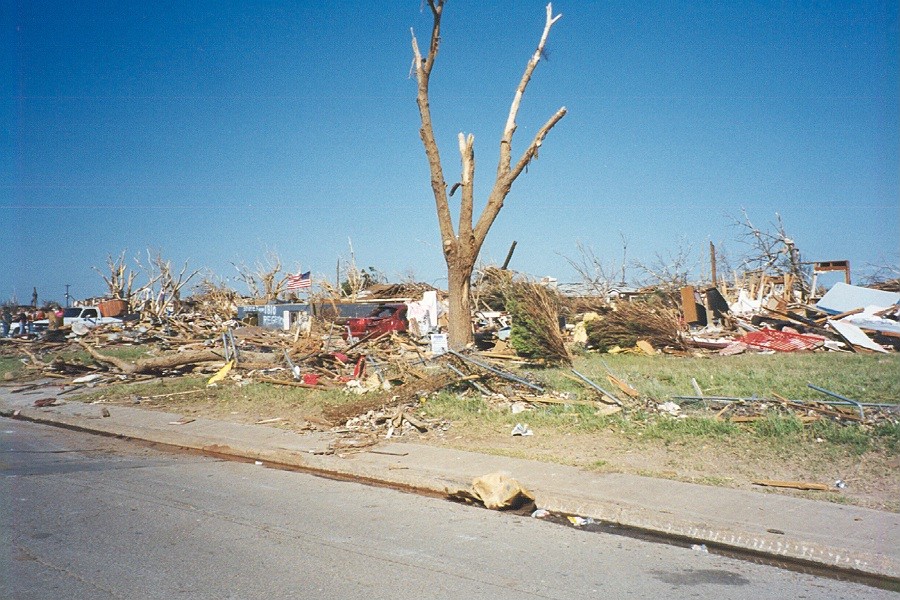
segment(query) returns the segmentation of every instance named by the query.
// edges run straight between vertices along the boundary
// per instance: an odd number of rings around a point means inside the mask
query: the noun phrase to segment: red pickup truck
[[[345,340],[351,337],[359,339],[368,335],[379,337],[393,331],[404,332],[408,330],[407,309],[406,304],[383,304],[376,307],[367,317],[357,318],[352,318],[347,321],[343,336]]]

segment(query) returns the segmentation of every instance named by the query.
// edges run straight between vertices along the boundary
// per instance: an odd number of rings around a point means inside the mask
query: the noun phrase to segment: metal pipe
[[[608,397],[618,402],[618,398],[614,395],[607,391],[585,376],[574,369],[571,369],[571,372],[588,385]]]
[[[235,339],[233,329],[229,327],[227,332],[228,334],[228,338],[231,344],[232,356],[237,366],[239,358],[239,353],[237,348]]]
[[[808,387],[819,392],[839,399],[854,405],[858,408],[861,418],[864,419],[865,417],[862,405],[859,402],[817,386],[810,383],[807,383]]]
[[[477,381],[468,381],[467,383],[471,384],[478,391],[483,395],[490,396],[491,392],[483,386]],[[467,376],[460,370],[448,362],[447,365],[455,374],[462,378]]]
[[[748,397],[696,396],[682,396],[676,395],[669,397],[674,400],[682,400],[694,402],[710,401],[722,403],[757,402],[774,402],[774,399],[759,397]],[[870,408],[900,409],[900,404],[886,403],[861,403],[857,402],[817,401],[817,403],[833,406],[860,406]],[[804,400],[793,400],[793,402],[804,403]]]
[[[544,388],[538,386],[516,376],[493,367],[470,357],[463,355],[452,349],[449,349],[448,352],[464,361],[472,363],[501,377],[508,380],[519,383],[537,391],[540,393],[544,393]]]

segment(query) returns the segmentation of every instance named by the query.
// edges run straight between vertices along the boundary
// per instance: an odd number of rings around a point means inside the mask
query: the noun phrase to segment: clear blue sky
[[[0,0],[2,99],[0,107],[0,299],[29,300],[35,285],[42,299],[61,299],[67,282],[76,298],[103,292],[102,280],[90,269],[126,248],[131,257],[152,246],[171,259],[232,276],[231,262],[254,262],[275,249],[287,265],[332,278],[338,256],[347,257],[347,237],[352,238],[360,266],[375,266],[394,278],[410,270],[420,279],[446,285],[445,275],[410,70],[410,26],[427,46],[431,15],[420,0],[381,2],[293,2],[213,1],[169,2]],[[629,240],[629,258],[646,260],[675,248],[683,236],[693,242],[699,262],[711,240],[738,254],[728,220],[744,207],[761,224],[780,212],[807,260],[850,259],[854,267],[900,256],[900,84],[898,80],[898,5],[897,1],[599,2],[559,0],[553,7],[564,15],[551,32],[548,60],[540,63],[520,111],[513,153],[520,153],[536,129],[562,105],[570,112],[550,134],[536,163],[518,180],[483,249],[482,260],[501,262],[512,239],[519,242],[511,267],[539,276],[575,279],[562,255],[575,256],[578,240],[613,260],[620,255],[619,231]],[[449,0],[446,4],[441,52],[432,77],[432,103],[447,181],[458,179],[457,132],[474,133],[476,140],[476,192],[483,200],[496,168],[497,147],[514,89],[544,25],[544,1]]]

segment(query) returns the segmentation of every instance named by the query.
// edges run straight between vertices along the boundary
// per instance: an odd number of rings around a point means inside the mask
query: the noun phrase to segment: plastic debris
[[[666,402],[658,405],[657,408],[659,412],[668,414],[673,416],[677,416],[680,412],[681,408],[678,404],[670,401]]]
[[[527,424],[517,423],[515,427],[512,429],[511,436],[532,436],[533,432]]]
[[[209,379],[207,383],[207,387],[214,385],[225,378],[234,366],[234,361],[232,360],[227,362],[224,366]]]
[[[534,500],[534,496],[523,487],[514,479],[503,473],[492,473],[474,479],[472,485],[472,495],[483,503],[486,508],[497,510],[518,508]]]
[[[592,518],[588,518],[577,516],[567,516],[567,519],[576,527],[581,527],[587,525],[593,524],[595,522]]]
[[[525,411],[527,407],[526,403],[520,401],[518,402],[514,402],[511,406],[511,414],[518,414]]]
[[[694,544],[691,546],[691,550],[700,552],[704,553],[708,553],[709,552],[707,546],[704,544]]]
[[[843,480],[839,479],[837,480],[836,480],[834,484],[835,488],[842,489],[846,489],[847,485]]]
[[[550,516],[551,512],[545,509],[538,509],[533,512],[532,511],[531,517],[536,518],[544,518]]]

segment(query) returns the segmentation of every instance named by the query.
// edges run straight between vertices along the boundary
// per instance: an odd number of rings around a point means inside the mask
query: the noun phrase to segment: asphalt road
[[[716,556],[698,551],[603,534],[594,534],[533,519],[462,506],[442,500],[199,456],[162,452],[133,443],[0,418],[0,596],[13,599],[198,598],[426,599],[431,598],[753,598],[898,598],[891,592]]]

